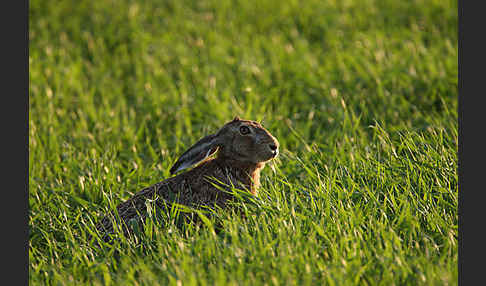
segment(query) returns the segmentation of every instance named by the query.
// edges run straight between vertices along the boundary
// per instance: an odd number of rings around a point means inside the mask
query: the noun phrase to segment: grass
[[[32,285],[443,285],[457,285],[457,136],[457,1],[407,1],[375,0],[353,1],[282,1],[171,1],[29,1],[29,280]],[[156,219],[134,239],[121,238],[113,244],[97,247],[85,240],[102,214],[140,189],[169,177],[169,168],[187,147],[235,116],[262,121],[282,145],[282,155],[263,171],[260,197],[242,205],[246,220],[229,210],[208,218],[206,227],[179,227],[172,217],[163,228]],[[211,225],[217,222],[225,227],[217,234]]]

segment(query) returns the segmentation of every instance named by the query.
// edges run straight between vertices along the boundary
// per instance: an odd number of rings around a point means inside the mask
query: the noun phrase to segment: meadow
[[[458,93],[457,0],[423,0],[405,1],[377,0],[239,1],[235,0],[53,1],[29,1],[29,281],[31,285],[457,285],[458,271],[457,97]],[[261,122],[280,142],[282,154],[262,171],[260,196],[239,202],[245,218],[232,211],[216,212],[200,226],[182,225],[174,219],[163,224],[155,219],[134,238],[124,238],[97,246],[86,238],[96,235],[94,225],[110,209],[139,190],[169,177],[169,169],[185,149],[236,116]],[[215,231],[215,224],[223,225],[222,231]]]

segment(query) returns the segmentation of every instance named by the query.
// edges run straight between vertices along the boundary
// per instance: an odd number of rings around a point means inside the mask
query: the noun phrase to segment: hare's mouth
[[[268,153],[268,150],[264,156],[264,161],[268,161],[273,159],[277,157],[279,153],[278,149],[273,151],[269,151]]]
[[[272,154],[271,157],[272,159],[278,156],[279,152],[278,149],[274,149],[276,150],[272,150],[271,153]]]
[[[272,142],[273,143],[268,144],[268,147],[271,155],[271,159],[275,158],[278,154],[279,152],[278,145]]]

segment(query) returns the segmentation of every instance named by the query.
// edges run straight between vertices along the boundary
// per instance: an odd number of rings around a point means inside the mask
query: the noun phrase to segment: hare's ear
[[[200,162],[208,157],[214,153],[218,149],[218,145],[216,143],[216,135],[208,135],[200,140],[183,153],[172,167],[169,172],[172,174],[190,167]]]

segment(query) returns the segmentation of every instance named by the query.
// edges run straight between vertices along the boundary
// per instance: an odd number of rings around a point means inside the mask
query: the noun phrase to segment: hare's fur
[[[207,136],[199,141],[185,152],[172,168],[171,172],[182,170],[200,162],[195,168],[155,184],[140,191],[126,201],[117,206],[118,215],[113,215],[120,218],[125,231],[130,231],[126,226],[132,220],[139,221],[144,218],[147,212],[146,202],[155,200],[155,204],[158,208],[162,209],[174,203],[196,208],[203,206],[210,207],[217,206],[225,209],[228,201],[232,199],[231,190],[232,186],[241,189],[246,189],[256,196],[259,183],[260,173],[266,162],[274,158],[278,153],[278,141],[257,122],[239,119],[237,116],[233,121],[227,122],[216,134]],[[113,233],[112,217],[106,216],[97,224],[97,229],[105,233]],[[216,152],[216,156],[212,158],[207,157]],[[251,133],[245,134],[249,129]]]

